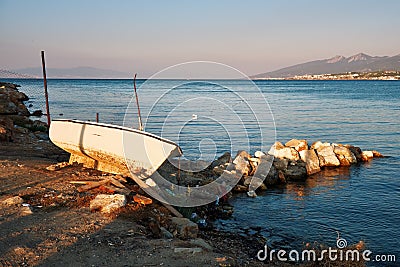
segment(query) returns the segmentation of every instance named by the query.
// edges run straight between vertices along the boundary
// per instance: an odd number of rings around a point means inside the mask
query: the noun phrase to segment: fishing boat
[[[129,176],[136,175],[136,176],[149,177],[159,168],[164,161],[170,158],[181,156],[182,152],[179,146],[171,141],[153,134],[143,131],[131,128],[109,124],[86,121],[74,120],[53,120],[50,126],[49,135],[52,142],[59,147],[71,154],[70,163],[76,162],[81,163],[86,167],[92,168],[111,173]]]

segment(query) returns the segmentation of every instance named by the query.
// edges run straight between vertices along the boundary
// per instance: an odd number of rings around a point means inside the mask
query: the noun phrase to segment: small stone
[[[180,238],[184,239],[197,238],[198,230],[198,225],[195,223],[186,218],[171,217],[171,228],[177,231],[177,236]]]
[[[110,195],[102,194],[98,194],[90,203],[90,210],[93,211],[99,210],[104,213],[110,213],[115,211],[122,207],[126,204],[126,196],[124,195],[118,194]]]
[[[61,163],[54,164],[47,167],[46,168],[47,170],[52,171],[56,171],[66,167],[71,166],[71,164],[67,162],[59,162]]]
[[[33,213],[30,207],[28,206],[21,206],[19,210],[20,215],[23,216],[29,215],[33,214]]]
[[[247,192],[247,194],[248,196],[253,198],[257,197],[257,195],[254,190],[251,190]]]
[[[133,199],[134,201],[135,202],[140,204],[147,205],[152,204],[152,199],[141,195],[140,194],[136,194]]]
[[[167,228],[161,227],[160,226],[161,233],[161,237],[165,239],[172,239],[174,238],[173,234],[166,229]]]
[[[264,152],[260,151],[256,151],[254,155],[256,158],[261,158],[261,157],[266,155]]]
[[[235,192],[246,192],[248,187],[243,185],[235,185],[233,189],[231,189]]]
[[[384,158],[384,155],[377,151],[373,150],[372,153],[373,153],[373,157],[380,158]]]
[[[5,205],[11,206],[14,205],[21,205],[24,201],[21,197],[17,196],[13,196],[15,197],[11,197],[4,200],[1,202]]]

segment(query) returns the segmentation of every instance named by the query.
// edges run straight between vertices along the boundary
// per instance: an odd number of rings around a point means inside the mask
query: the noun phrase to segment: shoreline
[[[257,251],[262,248],[266,241],[261,235],[238,236],[234,233],[222,232],[210,227],[203,227],[186,219],[182,225],[183,229],[194,226],[195,232],[189,235],[173,225],[171,213],[156,201],[148,205],[134,201],[134,195],[145,195],[142,191],[129,181],[124,182],[132,189],[127,195],[127,204],[109,213],[92,210],[92,202],[99,194],[116,195],[117,189],[107,186],[101,186],[85,191],[80,191],[76,182],[100,182],[106,179],[120,179],[115,175],[109,174],[86,168],[79,164],[67,164],[69,154],[54,146],[49,140],[43,125],[31,120],[23,107],[19,105],[27,98],[13,90],[10,94],[12,102],[20,109],[10,110],[13,114],[3,115],[0,148],[1,187],[0,194],[0,233],[3,237],[0,246],[1,264],[6,265],[48,265],[63,264],[109,265],[109,259],[119,258],[115,263],[119,265],[136,264],[141,266],[150,265],[244,266],[263,266],[264,263],[256,259]],[[243,150],[233,160],[229,154],[222,155],[205,174],[194,177],[188,173],[183,173],[185,183],[195,186],[226,170],[230,164],[234,163],[235,171],[245,175],[240,184],[246,191],[251,183],[245,176],[251,176],[262,164],[264,159],[268,163],[267,155],[259,153],[253,157]],[[295,180],[306,178],[310,169],[299,161],[301,151],[296,144],[284,144],[276,143],[271,153],[278,159],[273,167],[277,170],[269,177],[270,181],[283,181],[282,177]],[[210,205],[196,210],[202,217],[209,214]],[[228,202],[222,202],[222,212],[233,211]],[[176,172],[168,166],[164,166],[164,172],[172,174]],[[321,143],[322,148],[334,151],[334,147]],[[344,156],[342,161],[350,160]]]

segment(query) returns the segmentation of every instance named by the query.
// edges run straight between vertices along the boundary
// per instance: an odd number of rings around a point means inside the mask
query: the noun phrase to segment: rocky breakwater
[[[34,115],[41,115],[42,111],[36,111],[31,114],[24,102],[29,100],[28,96],[18,90],[19,85],[10,83],[0,82],[0,142],[14,142],[27,137],[43,137],[43,133],[48,130],[47,124],[38,120],[31,120],[30,117]]]
[[[239,151],[234,159],[229,160],[224,156],[225,161],[214,167],[213,172],[220,173],[234,164],[236,170],[241,172],[243,176],[233,190],[237,192],[246,192],[256,188],[265,189],[269,186],[284,184],[289,181],[304,180],[326,168],[330,168],[347,167],[356,164],[368,161],[375,157],[383,157],[383,155],[376,151],[362,151],[361,148],[355,146],[317,141],[309,145],[306,140],[302,140],[292,139],[286,143],[276,142],[267,153],[257,151],[253,156],[245,151]]]

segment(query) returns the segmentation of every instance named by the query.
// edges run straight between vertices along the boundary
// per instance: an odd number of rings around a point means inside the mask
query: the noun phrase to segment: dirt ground
[[[222,233],[214,229],[201,230],[198,236],[211,245],[212,250],[201,247],[202,252],[175,252],[175,248],[183,248],[200,247],[190,240],[170,239],[163,239],[156,236],[149,226],[152,220],[162,220],[171,216],[163,206],[156,202],[146,207],[131,201],[123,208],[114,214],[106,215],[100,212],[90,212],[89,202],[99,193],[103,193],[102,188],[80,193],[76,190],[79,185],[69,183],[73,181],[86,180],[96,181],[110,175],[78,166],[71,166],[55,171],[45,169],[50,165],[68,159],[68,155],[50,143],[50,141],[24,137],[26,139],[11,143],[0,143],[0,202],[10,197],[19,196],[24,200],[22,205],[0,205],[0,266],[203,266],[255,266],[263,264],[254,258],[258,250],[262,245],[261,241],[251,237],[247,240],[229,233]]]

